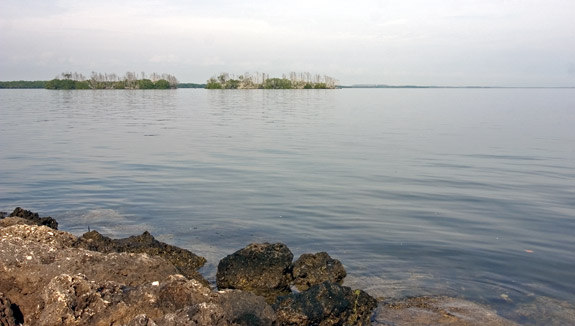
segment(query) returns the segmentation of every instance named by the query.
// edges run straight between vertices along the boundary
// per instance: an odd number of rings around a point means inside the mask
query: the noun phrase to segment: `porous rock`
[[[217,285],[219,289],[238,289],[248,291],[261,296],[265,297],[268,302],[273,302],[278,295],[290,293],[290,284],[292,279],[290,267],[292,263],[293,255],[286,245],[279,243],[271,244],[267,243],[259,244],[254,243],[224,258],[219,262],[217,270],[216,279]]]
[[[306,291],[278,297],[273,306],[276,311],[278,320],[277,325],[304,326],[316,325],[320,326],[337,325],[369,325],[373,309],[377,306],[377,301],[365,292],[360,290],[352,290],[351,288],[328,282],[326,282],[312,286]]]
[[[314,285],[320,284],[326,281],[341,284],[347,273],[339,260],[333,259],[326,252],[322,252],[314,254],[303,254],[294,262],[293,269],[294,284],[299,291],[303,291]]]
[[[275,313],[262,297],[236,290],[214,292],[194,280],[187,280],[181,275],[172,275],[158,285],[146,284],[135,287],[129,287],[113,282],[98,282],[90,281],[83,274],[71,275],[63,274],[53,279],[46,288],[43,294],[44,306],[39,316],[39,325],[114,325],[118,324],[137,325],[181,326],[186,325],[253,326],[271,326],[275,320]]]
[[[174,265],[183,276],[195,279],[207,285],[209,283],[196,271],[205,264],[206,259],[187,250],[158,241],[147,231],[138,236],[133,236],[122,239],[112,239],[102,235],[96,231],[91,231],[82,235],[74,245],[76,247],[104,253],[122,252],[135,253],[143,253],[164,258]]]

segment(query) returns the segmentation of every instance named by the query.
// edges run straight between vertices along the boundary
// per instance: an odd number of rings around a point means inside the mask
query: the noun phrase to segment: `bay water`
[[[183,247],[209,259],[201,272],[213,282],[218,260],[252,242],[284,242],[295,255],[323,251],[342,261],[348,272],[345,285],[364,289],[378,297],[392,298],[416,295],[450,295],[493,305],[517,304],[537,295],[573,303],[575,299],[575,89],[350,89],[328,90],[98,90],[90,91],[0,90],[0,210],[10,212],[18,206],[58,219],[61,229],[79,235],[91,229],[113,237],[126,237],[148,230],[161,241]]]

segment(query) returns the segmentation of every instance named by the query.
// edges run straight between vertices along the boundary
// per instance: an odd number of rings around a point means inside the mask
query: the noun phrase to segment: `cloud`
[[[19,79],[24,70],[28,76],[37,71],[37,79],[48,78],[64,70],[92,71],[167,70],[183,81],[202,81],[224,69],[236,74],[245,71],[266,71],[272,74],[303,70],[331,75],[346,83],[474,84],[500,80],[507,84],[534,85],[544,80],[559,85],[572,80],[564,70],[554,78],[549,77],[549,73],[567,65],[575,55],[574,21],[569,13],[575,12],[575,3],[557,0],[543,1],[462,1],[448,0],[438,3],[420,0],[392,1],[304,1],[296,0],[286,3],[255,1],[161,1],[150,0],[115,2],[109,0],[91,1],[61,1],[4,0],[0,6],[0,41],[4,47],[0,54],[0,79]]]

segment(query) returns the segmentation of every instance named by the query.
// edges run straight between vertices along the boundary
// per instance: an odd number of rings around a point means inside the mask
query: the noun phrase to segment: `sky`
[[[275,78],[293,71],[325,75],[338,79],[341,85],[364,84],[464,86],[575,86],[575,0],[371,0],[367,1],[311,0],[270,1],[178,0],[81,0],[0,0],[0,80],[49,80],[64,72],[77,72],[89,76],[92,71],[122,74],[128,71],[168,73],[175,76],[182,82],[204,83],[207,79],[222,72],[238,75],[248,72],[264,72]]]

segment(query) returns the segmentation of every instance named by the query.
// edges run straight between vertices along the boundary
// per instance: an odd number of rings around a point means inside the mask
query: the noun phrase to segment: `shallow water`
[[[575,302],[575,89],[370,89],[261,91],[215,91],[182,89],[170,91],[82,91],[0,90],[0,210],[11,212],[17,205],[58,219],[62,229],[80,234],[91,228],[116,237],[149,231],[163,241],[189,249],[209,259],[202,273],[213,280],[218,259],[252,242],[285,242],[296,255],[306,252],[326,251],[343,262],[348,272],[347,285],[364,288],[375,296],[396,297],[430,294],[456,295],[475,301],[497,305],[527,301],[535,295]]]

